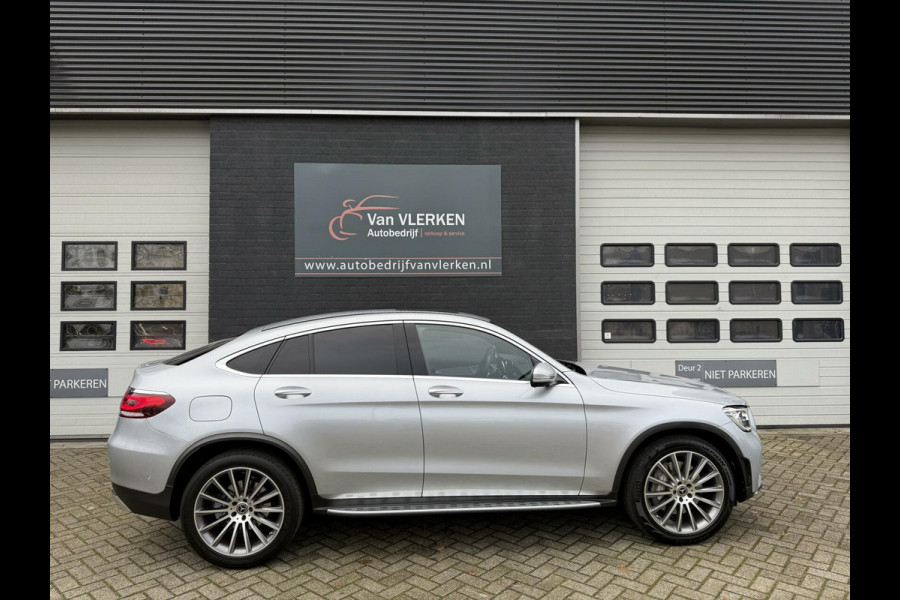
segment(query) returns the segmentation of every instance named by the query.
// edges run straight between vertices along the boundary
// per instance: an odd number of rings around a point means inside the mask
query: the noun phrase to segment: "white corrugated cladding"
[[[849,424],[850,392],[850,138],[848,129],[754,129],[580,126],[579,279],[580,355],[583,361],[675,374],[675,360],[702,360],[777,359],[778,387],[736,387],[729,390],[749,400],[759,424]],[[658,333],[654,343],[603,343],[601,328],[602,319],[654,319]],[[656,302],[651,305],[602,305],[600,284],[605,281],[654,281]],[[779,342],[731,343],[728,321],[738,318],[781,319],[784,339]],[[666,320],[679,319],[719,319],[720,341],[713,343],[667,343]],[[666,243],[717,243],[718,265],[711,267],[666,267],[664,252]],[[667,305],[665,291],[667,281],[718,281],[719,301],[713,305]],[[734,305],[729,302],[729,281],[768,280],[781,282],[780,304]],[[653,244],[655,260],[652,267],[601,267],[601,244]],[[845,340],[836,342],[795,342],[792,338],[792,320],[798,318],[843,319]],[[767,267],[729,267],[728,258],[729,243],[779,244],[780,265]],[[842,304],[793,304],[791,281],[840,280],[843,288]],[[840,244],[842,263],[833,267],[802,267],[790,265],[791,243]]]
[[[209,123],[201,121],[93,121],[55,120],[50,122],[50,369],[108,369],[109,396],[97,398],[50,398],[50,437],[103,436],[112,433],[122,395],[130,382],[132,370],[142,362],[174,356],[181,351],[129,351],[131,320],[161,320],[186,321],[186,348],[193,348],[208,342],[209,234]],[[60,351],[60,324],[64,321],[116,321],[116,350],[112,351]],[[116,271],[62,271],[62,242],[118,242],[118,262]],[[131,311],[131,281],[186,281],[185,310]],[[102,282],[115,281],[117,299],[115,311],[61,311],[61,282]],[[186,241],[187,270],[131,270],[132,241]]]

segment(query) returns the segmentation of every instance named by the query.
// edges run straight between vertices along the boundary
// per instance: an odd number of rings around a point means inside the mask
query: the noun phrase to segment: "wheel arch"
[[[735,497],[738,502],[745,500],[753,494],[749,492],[751,479],[749,462],[743,457],[737,444],[726,435],[718,428],[704,423],[688,422],[674,422],[656,426],[644,431],[633,440],[624,453],[616,472],[613,489],[619,491],[623,481],[627,475],[640,449],[660,438],[672,435],[693,435],[713,445],[729,461],[735,480]]]
[[[304,501],[311,508],[317,508],[319,501],[314,480],[306,462],[294,449],[280,440],[260,434],[245,433],[247,434],[225,434],[209,437],[194,443],[183,452],[174,465],[166,485],[172,488],[169,510],[173,520],[179,518],[182,495],[189,480],[201,465],[222,452],[242,448],[266,452],[281,460],[292,469],[300,482]]]

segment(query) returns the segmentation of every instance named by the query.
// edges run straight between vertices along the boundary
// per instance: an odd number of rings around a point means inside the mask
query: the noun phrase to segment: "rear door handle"
[[[300,397],[307,397],[312,393],[309,389],[302,387],[282,387],[274,391],[275,396],[285,399]]]
[[[463,395],[463,391],[455,387],[443,385],[429,387],[428,393],[432,396],[438,398],[451,398]]]

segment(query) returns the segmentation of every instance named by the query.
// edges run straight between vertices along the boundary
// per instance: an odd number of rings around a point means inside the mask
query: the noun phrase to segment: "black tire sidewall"
[[[186,486],[181,502],[181,522],[185,537],[193,549],[206,560],[216,565],[228,568],[247,568],[260,565],[274,557],[292,540],[298,529],[304,513],[303,498],[297,478],[291,470],[283,461],[266,453],[253,450],[234,450],[220,455],[208,461],[195,472]],[[193,516],[194,505],[198,494],[210,477],[222,470],[233,467],[249,467],[260,471],[273,480],[283,495],[285,506],[284,517],[280,531],[269,545],[257,553],[249,556],[230,557],[216,552],[206,545],[196,528]]]
[[[732,467],[720,451],[711,444],[700,438],[685,435],[661,438],[650,443],[640,450],[631,467],[625,484],[624,505],[629,517],[643,530],[649,534],[670,544],[676,545],[697,543],[715,535],[727,522],[735,502],[735,483]],[[677,535],[662,528],[649,515],[644,502],[643,491],[644,482],[652,465],[666,454],[682,450],[688,450],[699,453],[716,465],[722,475],[725,489],[725,496],[722,508],[712,524],[695,534],[687,535]]]

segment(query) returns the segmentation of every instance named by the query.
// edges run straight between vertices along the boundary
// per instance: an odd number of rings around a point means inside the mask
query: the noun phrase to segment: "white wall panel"
[[[104,368],[109,370],[109,396],[100,398],[50,398],[50,437],[106,436],[111,433],[117,417],[119,400],[130,382],[132,370],[142,362],[174,356],[181,351],[129,351],[129,329],[131,320],[186,320],[186,348],[192,348],[208,342],[209,234],[209,124],[204,121],[108,121],[52,120],[50,130],[50,368]],[[113,321],[117,322],[116,351],[60,351],[60,323],[64,321]],[[61,283],[65,281],[117,281],[117,309],[113,311],[61,311]],[[62,245],[63,241],[109,241],[118,243],[118,265],[116,271],[62,271]],[[187,245],[187,270],[157,271],[135,271],[131,269],[131,245],[133,241],[185,241]],[[186,281],[186,310],[131,311],[131,281]]]
[[[724,359],[778,359],[779,387],[730,389],[749,401],[760,425],[850,424],[850,136],[846,129],[762,129],[639,127],[605,127],[582,124],[580,133],[578,261],[579,278],[580,357],[588,363],[615,365],[675,374],[675,360]],[[651,344],[603,343],[601,331],[602,319],[655,319],[658,340]],[[607,268],[600,265],[600,246],[605,243],[653,243],[655,263],[652,267]],[[731,318],[781,318],[784,340],[764,343],[731,343],[728,326]],[[651,305],[603,305],[599,294],[602,281],[654,281],[656,302]],[[719,319],[720,342],[668,344],[665,320],[674,318]],[[766,305],[731,305],[728,296],[728,282],[748,280],[776,280],[781,283],[782,303]],[[714,305],[666,305],[666,281],[718,281],[720,302]],[[843,318],[846,339],[840,342],[797,343],[792,340],[793,318]],[[666,243],[716,243],[719,263],[713,267],[666,267],[664,251]],[[771,267],[729,267],[727,253],[728,243],[779,243],[781,265]],[[840,280],[843,286],[843,304],[795,304],[791,300],[792,280]],[[836,267],[791,267],[790,243],[840,243],[843,264]]]

